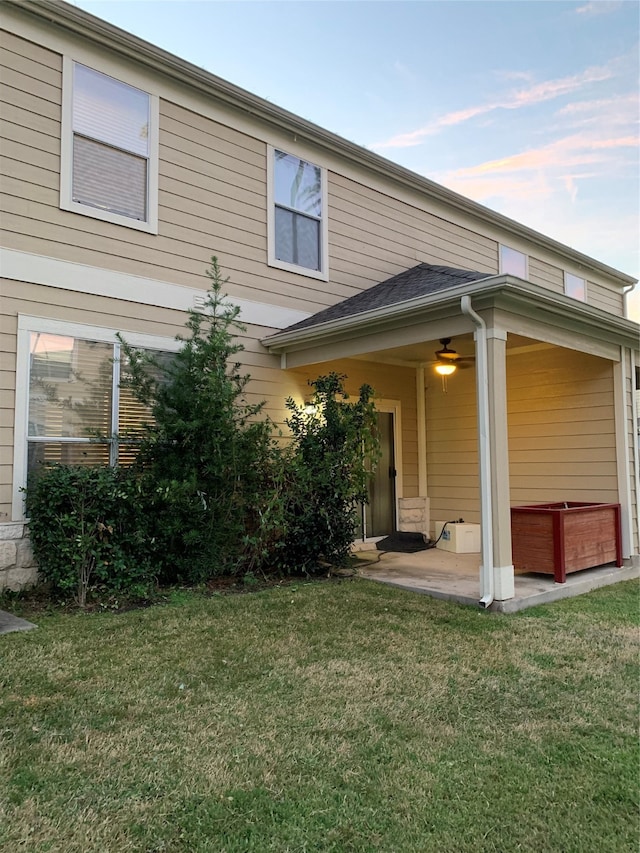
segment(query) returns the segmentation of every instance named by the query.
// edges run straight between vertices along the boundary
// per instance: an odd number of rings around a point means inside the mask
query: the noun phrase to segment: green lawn
[[[633,581],[574,599],[507,617],[481,612],[356,579],[339,583],[300,584],[246,595],[205,597],[184,593],[168,605],[124,613],[44,615],[37,631],[0,636],[0,850],[5,851],[243,851],[377,851],[618,853],[638,850],[638,587]]]

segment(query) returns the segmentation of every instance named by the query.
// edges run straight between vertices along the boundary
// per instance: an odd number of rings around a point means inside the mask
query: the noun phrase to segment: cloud
[[[576,129],[597,128],[606,127],[609,133],[618,128],[633,129],[637,124],[640,117],[640,105],[636,91],[626,94],[622,94],[606,99],[587,100],[573,102],[563,107],[555,113],[556,119],[560,120],[563,129],[571,128]]]
[[[593,0],[575,10],[576,13],[591,17],[605,14],[609,14],[616,11],[622,4],[621,0]]]
[[[613,75],[612,69],[606,66],[593,66],[579,73],[565,77],[533,84],[527,87],[514,90],[499,100],[444,114],[426,125],[414,131],[396,135],[387,140],[369,145],[373,149],[402,148],[420,145],[426,137],[439,133],[445,128],[461,124],[471,119],[500,109],[515,110],[568,95],[588,85],[610,79]]]
[[[476,200],[586,253],[599,258],[614,267],[631,272],[638,266],[637,248],[638,218],[636,210],[623,209],[600,193],[603,183],[615,180],[636,180],[638,140],[635,133],[608,133],[606,125],[599,129],[599,136],[593,128],[586,133],[573,133],[549,143],[501,158],[487,161],[429,177],[465,196]]]
[[[636,152],[638,144],[638,138],[632,135],[597,139],[577,134],[554,141],[546,145],[502,158],[459,169],[449,174],[449,180],[453,179],[475,177],[498,173],[524,172],[549,167],[555,170],[601,162],[603,158],[603,153],[615,149],[630,149]]]

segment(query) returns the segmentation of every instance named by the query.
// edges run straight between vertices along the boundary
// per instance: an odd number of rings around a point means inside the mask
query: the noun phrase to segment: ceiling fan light
[[[435,370],[439,375],[443,376],[447,376],[451,375],[456,371],[457,367],[454,363],[439,363],[435,365]]]

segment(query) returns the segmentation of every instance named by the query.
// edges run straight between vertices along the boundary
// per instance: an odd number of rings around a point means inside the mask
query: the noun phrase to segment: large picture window
[[[121,379],[127,368],[127,363],[119,343],[108,343],[54,334],[31,332],[29,336],[29,367],[28,390],[27,469],[28,475],[44,464],[55,462],[71,464],[129,464],[134,458],[138,440],[150,418],[149,410],[137,401],[129,389],[121,385]],[[162,358],[171,358],[170,353],[153,353]]]
[[[298,157],[277,149],[271,149],[270,192],[270,261],[273,265],[322,278],[326,277],[327,262],[326,255],[326,193],[324,169]]]
[[[63,138],[63,160],[61,194],[61,205],[73,211],[146,230],[155,230],[157,222],[157,138],[157,106],[153,97],[144,91],[79,63],[68,61],[65,66]]]
[[[137,400],[123,381],[129,365],[115,332],[109,329],[23,315],[18,316],[18,336],[14,463],[13,518],[23,518],[24,495],[22,489],[42,466],[54,462],[78,465],[128,465],[134,460],[145,425],[151,421],[151,412]],[[161,363],[171,360],[181,344],[174,339],[139,333],[126,333],[127,342],[136,349],[150,351]]]

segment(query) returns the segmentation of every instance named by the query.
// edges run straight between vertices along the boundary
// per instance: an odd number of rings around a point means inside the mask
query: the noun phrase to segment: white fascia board
[[[20,281],[113,299],[183,311],[196,308],[206,294],[205,289],[198,289],[144,277],[4,248],[0,248],[0,275],[11,280]],[[245,323],[270,328],[282,329],[308,318],[310,313],[261,302],[231,297],[228,301],[240,307],[240,319]]]

